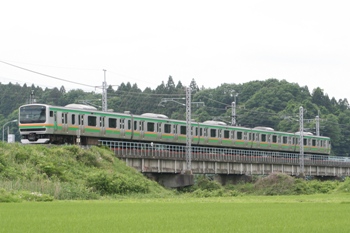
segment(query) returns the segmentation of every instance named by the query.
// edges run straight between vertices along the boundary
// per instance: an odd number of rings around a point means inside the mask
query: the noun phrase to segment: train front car
[[[28,105],[24,105],[19,108],[19,129],[21,137],[21,143],[26,144],[35,144],[50,143],[50,132],[53,128],[53,124],[50,120],[50,113],[48,105],[38,104],[30,104]]]

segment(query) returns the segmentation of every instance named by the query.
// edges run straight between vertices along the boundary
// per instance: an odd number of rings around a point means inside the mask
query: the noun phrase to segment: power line
[[[6,62],[0,60],[0,62],[16,68],[24,70],[30,72],[47,77],[62,81],[71,83],[80,85],[94,88],[98,88],[98,87],[90,85],[85,84],[72,81],[71,81],[64,79],[56,77],[42,73],[35,71],[22,67]]]

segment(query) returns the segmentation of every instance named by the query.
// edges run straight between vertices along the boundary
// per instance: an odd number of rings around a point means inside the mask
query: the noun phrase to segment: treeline
[[[263,81],[253,81],[241,84],[223,84],[215,88],[199,88],[194,78],[190,84],[192,95],[192,117],[195,121],[218,120],[231,124],[233,117],[236,121],[237,125],[249,127],[264,126],[273,128],[279,131],[295,132],[299,131],[299,108],[303,106],[304,127],[305,131],[316,133],[316,115],[320,120],[320,135],[332,137],[332,154],[339,156],[350,156],[350,113],[348,100],[331,98],[319,87],[310,92],[307,86],[302,87],[295,83],[290,83],[285,80],[270,79]],[[186,113],[185,102],[185,87],[180,81],[175,84],[173,78],[169,76],[167,82],[163,82],[154,89],[148,88],[142,90],[135,84],[123,83],[115,89],[110,85],[107,90],[108,102],[108,108],[116,112],[129,111],[134,114],[140,114],[149,112],[163,114],[171,118],[185,120]],[[49,89],[44,89],[40,87],[14,84],[0,84],[0,126],[11,120],[18,118],[18,107],[29,102],[32,93],[34,93],[36,102],[62,106],[73,103],[88,104],[101,109],[101,93],[87,92],[80,89],[66,91],[64,87]],[[19,141],[18,128],[11,124],[11,133],[16,133],[16,137]],[[236,102],[236,115],[232,116],[232,102]]]

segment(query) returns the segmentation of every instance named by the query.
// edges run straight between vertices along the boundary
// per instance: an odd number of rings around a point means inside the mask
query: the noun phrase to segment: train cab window
[[[154,128],[155,123],[151,122],[147,122],[147,131],[150,132],[155,132],[155,126]]]
[[[261,134],[261,142],[266,142],[267,138],[266,139],[266,134]]]
[[[216,137],[216,129],[210,129],[210,137]]]
[[[277,135],[272,135],[272,141],[273,143],[277,143]]]
[[[171,125],[169,124],[164,124],[164,133],[171,133]]]
[[[116,128],[117,126],[117,120],[114,118],[109,118],[108,120],[108,124],[110,128]]]
[[[180,126],[180,134],[186,135],[186,126]]]
[[[97,123],[96,118],[95,116],[88,116],[88,126],[96,126],[96,121]]]
[[[228,130],[224,130],[224,134],[223,134],[225,139],[228,139],[230,134],[230,131]]]
[[[242,134],[243,136],[242,132],[238,131],[237,134],[237,139],[240,140],[242,139]]]
[[[74,126],[75,124],[75,114],[72,114],[71,117],[71,122]]]

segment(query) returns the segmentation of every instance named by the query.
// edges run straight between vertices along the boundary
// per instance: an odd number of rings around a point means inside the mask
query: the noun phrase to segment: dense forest
[[[331,98],[319,87],[310,92],[307,86],[300,87],[297,83],[290,83],[285,80],[270,79],[263,81],[253,81],[241,84],[223,84],[215,88],[199,88],[194,78],[190,84],[192,95],[192,119],[197,121],[218,120],[230,124],[232,120],[232,102],[236,101],[236,114],[235,118],[237,125],[249,127],[264,126],[273,128],[279,131],[295,132],[299,131],[299,109],[301,105],[304,109],[304,131],[315,133],[316,128],[315,119],[317,115],[320,119],[320,135],[332,137],[332,154],[338,156],[350,156],[350,112],[348,100]],[[164,114],[171,118],[185,120],[185,86],[180,82],[175,83],[170,75],[167,82],[163,82],[154,89],[148,88],[142,90],[135,84],[123,83],[115,89],[110,85],[107,90],[108,102],[108,108],[116,112],[129,111],[134,114],[151,113]],[[101,109],[101,93],[87,92],[80,89],[66,91],[64,86],[52,89],[39,87],[34,85],[0,84],[0,127],[10,121],[18,118],[18,106],[28,103],[32,92],[35,96],[35,102],[62,106],[73,103],[88,104]],[[9,124],[11,133],[16,134],[16,140],[20,140],[16,124]],[[1,127],[1,137],[3,128]]]

